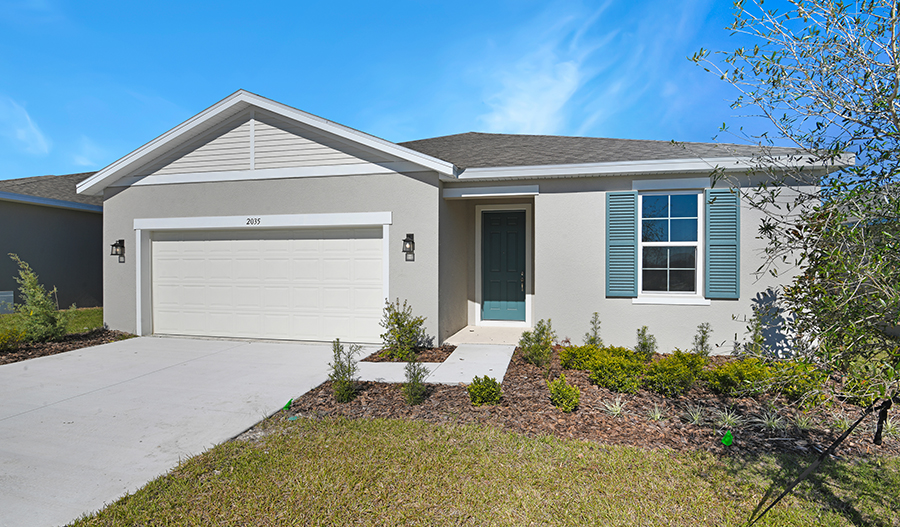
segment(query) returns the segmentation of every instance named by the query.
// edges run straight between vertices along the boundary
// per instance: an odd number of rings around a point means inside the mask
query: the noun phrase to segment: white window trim
[[[382,275],[384,299],[390,298],[389,278],[390,274],[390,226],[392,222],[392,212],[379,212],[272,215],[256,215],[199,217],[187,218],[138,218],[134,219],[135,247],[134,252],[136,276],[136,334],[140,336],[152,334],[151,261],[151,233],[158,231],[200,230],[198,231],[229,230],[233,231],[328,227],[382,227],[383,275]],[[247,225],[249,218],[259,219],[258,223]]]
[[[705,274],[703,249],[705,244],[704,222],[705,204],[703,198],[703,191],[694,189],[675,189],[669,188],[638,193],[637,211],[638,221],[637,226],[638,230],[637,267],[638,293],[631,303],[636,304],[677,305],[711,305],[711,301],[705,298],[703,290]],[[642,205],[643,197],[649,195],[689,195],[697,195],[698,209],[698,229],[696,242],[668,242],[663,244],[655,243],[648,246],[675,246],[696,245],[696,291],[692,293],[678,292],[643,292],[643,253],[644,243],[642,239]]]
[[[533,266],[532,241],[532,204],[505,204],[503,205],[476,205],[475,210],[476,215],[475,228],[475,243],[476,297],[474,305],[470,305],[475,313],[470,312],[470,320],[474,319],[476,326],[511,327],[533,328],[533,299],[534,295],[532,287]],[[526,218],[526,236],[525,249],[526,255],[525,294],[525,321],[482,321],[483,288],[482,279],[482,212],[487,211],[511,211],[524,209]]]

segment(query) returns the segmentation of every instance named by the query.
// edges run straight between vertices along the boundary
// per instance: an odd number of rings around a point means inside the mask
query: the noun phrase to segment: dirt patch
[[[551,435],[568,439],[581,439],[607,444],[628,445],[651,449],[665,448],[680,451],[708,451],[718,454],[750,455],[774,452],[814,453],[823,451],[842,431],[837,423],[843,417],[853,422],[860,414],[860,408],[849,406],[809,414],[810,428],[802,430],[796,426],[797,410],[784,405],[776,398],[738,398],[718,395],[701,386],[696,386],[683,397],[669,398],[644,390],[632,395],[618,394],[592,384],[586,371],[565,370],[567,382],[578,386],[581,391],[580,407],[567,415],[551,405],[545,378],[546,371],[525,362],[517,349],[502,384],[503,394],[500,405],[472,407],[464,385],[430,385],[427,399],[420,405],[410,406],[405,401],[399,384],[360,382],[357,398],[350,403],[340,404],[333,399],[330,381],[326,382],[294,401],[286,417],[294,415],[308,417],[344,416],[352,418],[395,418],[418,419],[435,423],[476,423],[495,426],[532,436]],[[880,448],[871,443],[875,420],[870,415],[842,445],[837,452],[838,456],[865,456],[875,454],[900,455],[900,438],[887,437]],[[726,428],[715,423],[722,410],[729,410],[743,420],[743,425],[729,428],[735,440],[730,447],[721,443]],[[767,429],[757,421],[765,411],[776,407],[785,428]],[[703,407],[703,419],[700,425],[689,422],[686,416],[688,407]],[[612,415],[610,408],[618,400],[623,410],[621,415]],[[649,417],[654,408],[662,410],[663,418],[655,421]],[[556,360],[556,367],[550,369],[550,378],[556,378],[560,371]]]
[[[416,353],[417,357],[420,362],[444,362],[457,347],[453,345],[444,345],[437,348],[418,349]],[[387,350],[380,350],[361,360],[361,362],[407,362],[389,357]]]
[[[34,358],[66,352],[134,337],[134,335],[124,332],[99,328],[88,332],[66,335],[62,340],[55,342],[20,344],[17,349],[0,354],[0,365],[13,363]]]

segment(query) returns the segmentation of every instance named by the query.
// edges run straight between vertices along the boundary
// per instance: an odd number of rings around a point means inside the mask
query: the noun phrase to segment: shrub
[[[69,321],[74,314],[75,304],[66,311],[60,311],[57,302],[50,297],[56,294],[56,287],[48,292],[39,282],[38,277],[27,263],[21,260],[17,255],[10,253],[10,257],[19,267],[19,277],[15,279],[18,284],[23,303],[16,306],[16,310],[20,316],[22,340],[28,342],[43,342],[60,340],[66,333],[66,328]]]
[[[645,378],[646,386],[651,390],[666,396],[673,397],[685,393],[695,382],[697,378],[702,372],[705,360],[702,356],[691,353],[686,353],[676,349],[673,354],[662,358],[649,366]]]
[[[552,352],[552,346],[553,342],[556,337],[555,333],[552,329],[551,320],[546,321],[542,320],[538,321],[533,331],[524,331],[519,341],[519,346],[522,351],[523,358],[528,362],[537,366],[541,367],[549,362]]]
[[[759,359],[753,357],[725,363],[706,373],[706,379],[709,386],[715,392],[728,395],[751,394],[757,394],[763,391],[763,384],[769,379],[769,371]]]
[[[340,403],[345,403],[351,401],[355,395],[355,383],[358,366],[356,356],[361,350],[361,346],[353,344],[349,345],[346,351],[339,339],[333,340],[333,362],[329,364],[330,369],[329,378],[332,382],[332,386],[334,394],[335,400]]]
[[[697,329],[697,333],[694,337],[693,344],[693,353],[706,357],[710,355],[711,351],[710,338],[712,331],[709,323],[704,322],[698,325]]]
[[[629,350],[625,350],[627,354],[610,351],[610,348],[604,348],[598,355],[591,367],[590,380],[598,385],[617,392],[626,393],[636,393],[642,384],[642,378],[646,365]]]
[[[561,374],[559,378],[548,383],[550,394],[551,403],[556,407],[567,413],[572,411],[578,406],[580,399],[580,389],[576,386],[570,385],[566,382],[564,374]]]
[[[584,335],[584,345],[586,346],[603,347],[603,342],[600,336],[600,327],[601,323],[597,312],[594,312],[590,322],[592,328]]]
[[[776,389],[790,400],[795,401],[805,400],[811,402],[822,397],[821,391],[827,377],[824,373],[819,370],[811,363],[794,360],[781,360],[776,362],[769,367],[769,371]]]
[[[587,370],[592,369],[592,364],[600,354],[601,350],[597,346],[591,345],[585,345],[583,346],[567,346],[560,349],[559,356],[562,368],[566,369]]]
[[[0,330],[0,353],[11,351],[16,349],[21,341],[23,336],[21,330],[16,327],[10,327]]]
[[[485,375],[484,377],[480,378],[476,376],[467,388],[471,403],[475,406],[480,406],[486,404],[493,405],[498,404],[502,395],[501,385],[498,381]]]
[[[642,326],[642,328],[637,331],[637,342],[634,350],[644,362],[649,362],[652,358],[653,354],[657,351],[657,344],[655,336],[649,334],[647,326]]]
[[[405,377],[406,381],[402,387],[402,391],[408,404],[413,405],[419,404],[425,399],[427,388],[424,381],[430,372],[421,362],[415,360],[407,363],[405,369]]]
[[[381,325],[386,331],[380,335],[384,349],[388,350],[388,356],[394,359],[403,360],[409,360],[413,357],[416,348],[424,338],[424,326],[425,317],[417,317],[412,314],[412,309],[405,299],[402,306],[398,298],[395,303],[386,300]]]

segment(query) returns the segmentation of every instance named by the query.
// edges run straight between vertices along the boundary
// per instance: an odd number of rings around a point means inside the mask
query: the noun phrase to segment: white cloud
[[[74,155],[72,160],[75,165],[83,167],[98,168],[107,154],[105,150],[100,147],[86,136],[81,136],[79,143],[79,151]]]
[[[0,136],[5,138],[26,153],[36,155],[46,155],[50,152],[51,144],[24,108],[8,97],[0,96]]]

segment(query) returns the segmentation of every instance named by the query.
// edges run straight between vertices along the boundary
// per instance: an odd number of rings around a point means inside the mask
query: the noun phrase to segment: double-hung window
[[[696,295],[700,293],[701,241],[700,222],[702,205],[699,192],[680,192],[676,193],[639,193],[639,275],[639,290],[641,294],[665,294]]]

